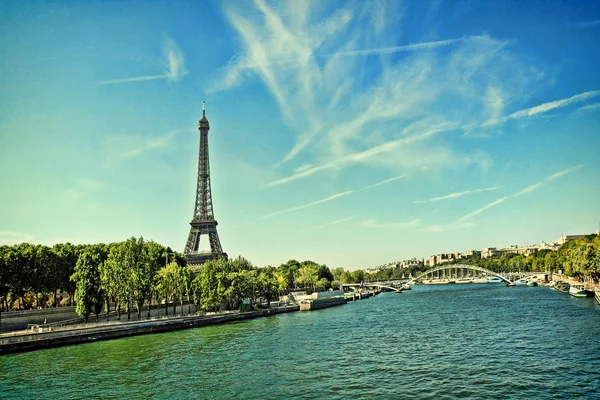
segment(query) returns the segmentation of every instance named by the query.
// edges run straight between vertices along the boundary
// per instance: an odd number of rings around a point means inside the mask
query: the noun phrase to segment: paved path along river
[[[343,306],[311,312],[300,312],[224,325],[59,348],[0,357],[0,398],[252,398],[391,398],[453,399],[600,398],[600,306],[591,299],[577,299],[544,287],[506,287],[500,284],[472,285],[417,286],[411,291],[400,294],[389,293]]]

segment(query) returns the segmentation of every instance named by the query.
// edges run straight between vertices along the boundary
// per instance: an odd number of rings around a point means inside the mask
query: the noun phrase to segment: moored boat
[[[526,284],[527,286],[532,287],[538,286],[538,283],[535,281],[528,281]]]
[[[308,311],[326,308],[339,305],[346,304],[347,301],[342,290],[336,290],[338,291],[322,292],[313,293],[311,298],[302,300],[299,305],[301,311]]]
[[[569,294],[575,297],[590,297],[594,294],[590,291],[585,289],[585,286],[582,284],[570,284]]]
[[[596,302],[597,301],[600,305],[600,285],[596,286],[594,291],[595,295]]]
[[[423,284],[431,285],[440,284],[446,284],[449,282],[446,280],[434,280],[430,279],[430,280],[423,281]]]
[[[570,288],[570,284],[566,282],[557,282],[553,288],[563,293],[569,293]]]
[[[491,277],[488,280],[489,283],[500,283],[504,281],[500,278],[495,276]]]

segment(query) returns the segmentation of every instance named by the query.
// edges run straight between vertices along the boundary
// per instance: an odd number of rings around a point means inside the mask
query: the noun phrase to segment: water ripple
[[[403,398],[446,399],[600,398],[600,306],[587,299],[576,299],[545,288],[507,288],[501,285],[421,286],[400,295],[386,294],[340,307],[307,313],[295,313],[219,326],[117,340],[0,357],[0,398],[159,398],[188,399],[204,398],[285,399]]]

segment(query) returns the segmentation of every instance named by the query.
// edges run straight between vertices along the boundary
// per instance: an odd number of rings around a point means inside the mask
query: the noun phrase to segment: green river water
[[[47,398],[62,399],[76,398],[269,399],[301,398],[306,399],[380,398],[399,399],[531,399],[535,398],[600,399],[600,306],[592,299],[578,299],[544,287],[507,287],[502,284],[422,285],[401,294],[385,293],[375,297],[324,310],[292,313],[231,324],[72,346],[0,357],[0,398],[15,399]]]

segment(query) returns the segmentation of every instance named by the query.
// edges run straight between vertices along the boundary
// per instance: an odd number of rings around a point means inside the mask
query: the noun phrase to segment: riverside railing
[[[0,345],[21,342],[25,342],[39,340],[47,338],[71,336],[76,335],[92,333],[96,333],[104,328],[110,327],[116,330],[120,328],[125,329],[137,326],[143,326],[151,322],[170,321],[184,320],[190,318],[198,319],[223,317],[229,315],[241,314],[239,310],[227,310],[218,312],[206,312],[193,314],[170,316],[158,316],[132,321],[113,321],[95,322],[69,325],[67,324],[48,326],[49,325],[35,325],[26,330],[9,332],[0,334]],[[287,308],[285,306],[273,308]]]

